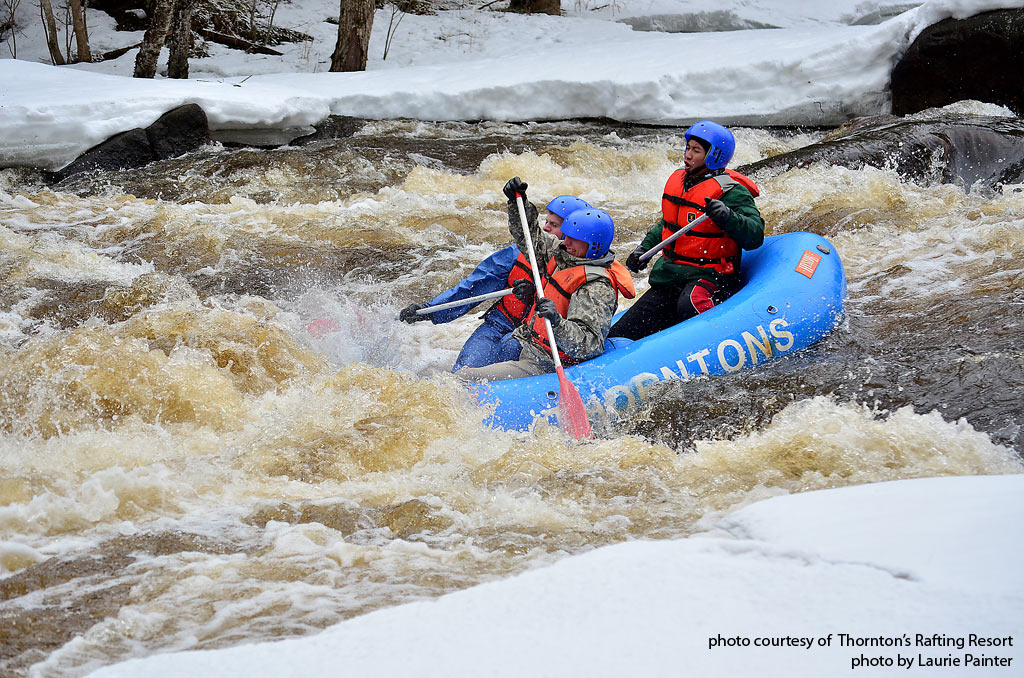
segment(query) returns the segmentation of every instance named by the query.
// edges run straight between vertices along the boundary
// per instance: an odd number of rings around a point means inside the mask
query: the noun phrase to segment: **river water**
[[[770,496],[902,478],[1023,472],[1024,193],[914,183],[885,168],[810,167],[758,178],[768,234],[810,229],[831,239],[845,264],[849,283],[846,320],[828,339],[800,354],[729,377],[662,384],[657,398],[598,441],[577,444],[547,425],[529,433],[492,431],[447,369],[478,320],[474,314],[447,325],[398,323],[397,310],[447,289],[508,239],[501,185],[512,175],[523,176],[536,203],[561,193],[576,193],[611,212],[618,226],[615,249],[622,261],[656,217],[664,180],[683,161],[681,130],[583,123],[518,125],[372,122],[354,138],[272,150],[213,148],[137,170],[92,175],[49,188],[32,171],[0,170],[0,588],[0,675],[73,676],[133,656],[306,634],[373,609],[450,592],[622,540],[679,538],[707,528],[727,512]],[[735,167],[812,143],[824,132],[739,129]],[[341,330],[317,339],[305,327],[318,318],[332,318]]]

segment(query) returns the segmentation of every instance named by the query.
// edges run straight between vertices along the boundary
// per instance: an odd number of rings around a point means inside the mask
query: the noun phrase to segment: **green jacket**
[[[719,198],[724,204],[732,210],[732,216],[727,224],[719,226],[744,250],[757,249],[763,242],[765,224],[751,194],[743,185],[737,184]],[[649,281],[652,286],[673,287],[682,288],[687,284],[699,279],[709,279],[720,286],[732,286],[735,276],[727,276],[710,269],[683,263],[673,263],[659,253],[649,275]],[[653,226],[643,240],[639,249],[647,251],[662,241],[662,230],[665,224],[664,219],[659,219],[658,223]]]

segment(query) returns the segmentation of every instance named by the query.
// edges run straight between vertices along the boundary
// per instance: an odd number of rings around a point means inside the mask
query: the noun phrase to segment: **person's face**
[[[586,258],[589,247],[588,243],[584,241],[566,235],[563,239],[564,246],[568,253],[577,258]]]
[[[563,222],[563,218],[553,213],[549,212],[542,227],[545,232],[553,235],[559,239],[563,239],[563,235],[561,231],[561,226]]]
[[[688,174],[702,169],[705,165],[706,152],[701,144],[692,138],[687,143],[684,155],[684,168]]]

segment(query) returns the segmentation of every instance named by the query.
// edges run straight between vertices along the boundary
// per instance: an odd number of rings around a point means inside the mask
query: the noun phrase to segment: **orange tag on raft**
[[[795,270],[799,273],[804,275],[809,278],[812,277],[821,259],[821,256],[808,250],[803,253],[803,254]]]

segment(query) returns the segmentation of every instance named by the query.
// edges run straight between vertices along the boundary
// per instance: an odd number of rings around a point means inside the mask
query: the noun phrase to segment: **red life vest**
[[[616,261],[609,267],[586,265],[578,265],[555,272],[556,263],[553,257],[546,267],[547,278],[543,287],[544,296],[552,300],[563,319],[567,317],[571,296],[584,283],[603,278],[608,280],[617,293],[632,299],[636,293],[633,281],[629,272],[623,265]],[[531,308],[529,316],[525,322],[531,327],[531,335],[534,342],[550,353],[550,347],[543,317],[537,315],[535,308]],[[572,365],[578,361],[559,349],[559,357],[564,365]]]
[[[494,306],[510,320],[512,324],[517,326],[523,322],[531,308],[512,295],[512,293],[500,298]],[[532,275],[530,265],[526,256],[520,252],[510,271],[507,282],[507,287],[511,288],[517,280],[523,279],[532,280]]]
[[[698,183],[688,191],[684,190],[685,169],[678,169],[671,175],[666,184],[662,201],[662,213],[665,224],[662,231],[662,240],[703,214],[706,198],[718,199],[738,183],[748,189],[754,198],[759,195],[759,189],[751,179],[731,169],[719,174],[709,176]],[[723,274],[737,273],[740,260],[740,247],[733,239],[709,219],[678,238],[661,252],[672,263],[708,268]]]

